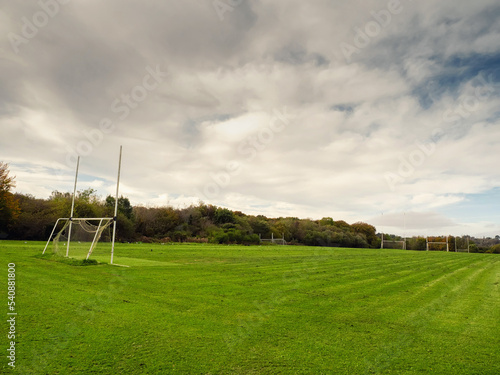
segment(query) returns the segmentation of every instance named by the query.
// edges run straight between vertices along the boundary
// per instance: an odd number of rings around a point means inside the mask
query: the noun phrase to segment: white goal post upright
[[[72,198],[72,203],[70,216],[69,220],[70,220],[68,231],[68,240],[66,252],[66,257],[70,256],[69,255],[69,249],[71,237],[72,226],[72,222],[74,210],[74,206],[75,200],[76,191],[78,175],[80,157],[79,155],[77,158],[76,174],[75,175],[74,188]]]
[[[120,146],[118,173],[117,179],[116,194],[115,203],[114,216],[113,221],[114,219],[113,227],[112,240],[111,255],[111,259],[110,263],[113,264],[114,250],[117,221],[118,201],[119,188],[120,178],[121,166],[122,150],[122,146]]]

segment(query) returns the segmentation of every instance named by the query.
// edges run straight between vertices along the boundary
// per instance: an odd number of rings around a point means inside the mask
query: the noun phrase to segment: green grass
[[[0,367],[4,373],[37,374],[322,374],[500,374],[500,259],[499,255],[388,250],[336,249],[302,247],[261,247],[198,245],[117,244],[114,262],[128,267],[118,267],[107,264],[82,267],[39,257],[44,243],[0,241],[0,269],[4,269],[1,285],[0,313],[7,314],[7,263],[16,262],[17,354],[15,371],[9,369],[4,355]],[[0,348],[7,351],[9,341],[3,333]],[[109,254],[96,254],[99,261],[109,263]]]

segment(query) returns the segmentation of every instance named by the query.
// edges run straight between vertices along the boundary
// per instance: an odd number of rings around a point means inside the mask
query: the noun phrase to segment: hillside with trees
[[[290,244],[301,244],[314,246],[367,247],[380,247],[380,241],[373,226],[361,222],[350,225],[343,220],[335,221],[331,218],[316,220],[293,218],[268,218],[262,215],[254,216],[201,202],[184,208],[132,206],[128,198],[120,197],[118,203],[117,240],[129,242],[207,242],[223,244],[259,244],[260,238],[283,237]],[[40,199],[29,195],[13,194],[12,199],[17,202],[19,213],[7,226],[2,226],[3,238],[26,240],[47,240],[57,217],[68,217],[71,205],[71,194],[56,191],[47,199]],[[112,217],[115,199],[110,196],[101,200],[91,188],[83,191],[78,191],[75,200],[75,217]]]
[[[342,220],[325,217],[320,220],[304,219],[292,217],[268,218],[262,215],[255,216],[200,202],[185,208],[132,206],[128,198],[120,197],[118,201],[117,230],[117,240],[125,242],[206,242],[222,244],[260,244],[262,239],[283,238],[288,244],[359,248],[378,248],[381,244],[381,239],[374,226],[361,222],[350,224]],[[54,191],[48,199],[42,199],[29,195],[13,193],[15,176],[10,176],[7,164],[0,162],[0,239],[27,240],[47,240],[57,219],[61,217],[68,217],[71,209],[71,193]],[[77,192],[75,199],[74,217],[110,217],[114,215],[115,197],[109,196],[104,199],[97,195],[95,190],[91,188]],[[500,236],[486,239],[471,239],[471,252],[500,252]],[[407,250],[425,250],[425,238],[414,237],[407,239]],[[402,240],[397,236],[384,234],[384,239]]]

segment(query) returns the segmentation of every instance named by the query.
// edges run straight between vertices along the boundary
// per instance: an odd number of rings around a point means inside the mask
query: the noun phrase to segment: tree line
[[[362,222],[352,224],[329,217],[316,220],[293,217],[268,218],[262,215],[250,215],[201,202],[185,208],[132,206],[128,198],[122,196],[118,200],[117,229],[117,240],[127,242],[206,242],[222,244],[260,244],[262,239],[283,238],[289,244],[316,246],[363,248],[379,248],[381,244],[381,236],[372,225]],[[72,193],[54,191],[48,199],[42,199],[29,195],[10,192],[15,186],[14,177],[9,176],[8,164],[0,162],[0,239],[35,240],[47,240],[57,219],[63,217],[68,217],[71,210]],[[97,195],[95,190],[89,189],[78,191],[75,197],[74,217],[114,217],[115,198],[109,195],[104,199]],[[478,252],[494,250],[500,252],[500,236],[481,242],[476,239],[471,239],[471,251]],[[426,250],[424,237],[407,238],[406,249],[411,250]],[[400,240],[402,238],[384,233],[384,239]]]
[[[290,217],[284,218],[268,218],[262,215],[255,216],[200,202],[185,208],[132,206],[128,198],[120,197],[118,201],[117,230],[117,240],[129,242],[207,242],[223,244],[260,244],[261,238],[282,237],[290,244],[300,244],[316,246],[333,246],[367,248],[381,245],[374,226],[360,222],[351,225],[341,220],[335,221],[331,218],[324,218],[320,220],[302,219]],[[2,228],[3,238],[26,240],[47,240],[55,222],[59,217],[68,217],[71,209],[72,194],[54,191],[48,199],[41,199],[27,194],[13,194],[12,198],[17,202],[19,210],[8,226]],[[75,199],[74,217],[114,217],[115,198],[110,196],[102,200],[92,188],[77,192]]]

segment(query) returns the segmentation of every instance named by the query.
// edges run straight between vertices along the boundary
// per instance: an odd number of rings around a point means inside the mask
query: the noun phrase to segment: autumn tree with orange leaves
[[[9,164],[0,161],[0,236],[5,235],[8,231],[9,225],[18,217],[20,212],[19,203],[11,191],[15,186],[15,176],[9,176]]]

